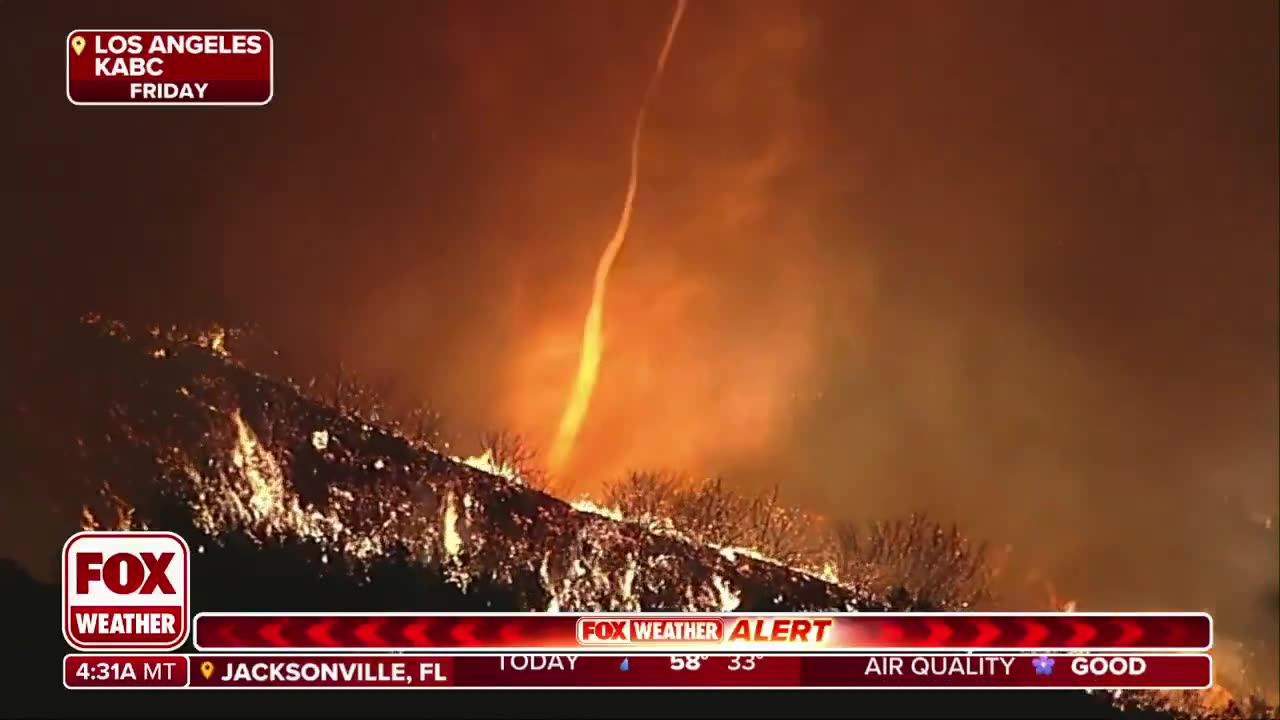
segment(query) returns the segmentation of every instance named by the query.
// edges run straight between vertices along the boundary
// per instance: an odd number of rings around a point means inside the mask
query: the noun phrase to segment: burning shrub
[[[337,370],[325,377],[311,379],[303,390],[309,398],[334,408],[343,414],[356,417],[368,423],[384,425],[413,444],[431,449],[447,448],[448,444],[444,438],[444,420],[441,414],[429,406],[416,406],[406,411],[395,410],[385,401],[386,394],[383,389],[365,381],[344,365],[339,364]]]
[[[933,521],[922,514],[913,514],[907,518],[873,523],[863,526],[848,523],[838,524],[833,535],[833,555],[839,577],[846,582],[872,583],[881,587],[892,588],[901,601],[918,609],[959,610],[972,608],[989,599],[994,576],[985,543],[974,543],[954,525],[948,526]]]
[[[444,418],[439,412],[428,406],[417,406],[403,414],[403,418],[393,422],[394,429],[406,439],[415,445],[433,448],[447,447],[448,443],[444,439]]]
[[[343,364],[339,364],[337,368],[329,377],[313,378],[306,387],[308,395],[314,399],[333,408],[346,415],[352,415],[372,423],[381,422],[386,409],[381,390],[363,380]]]
[[[676,527],[694,535],[703,542],[729,547],[751,548],[762,553],[768,552],[762,547],[757,547],[749,541],[753,535],[752,518],[748,514],[749,498],[726,487],[721,478],[711,478],[701,482],[677,488],[672,509],[672,520]]]
[[[781,502],[777,486],[764,493],[752,494],[731,489],[718,477],[695,482],[675,474],[649,471],[633,473],[606,487],[605,501],[631,521],[643,523],[654,529],[670,526],[698,542],[734,549],[748,550],[783,563],[796,566],[815,565],[813,561],[821,552],[821,540],[815,532],[816,519]]]
[[[747,546],[756,548],[768,556],[796,566],[818,567],[822,552],[821,523],[818,518],[780,501],[778,488],[775,484],[768,492],[752,496],[747,499],[743,521],[744,542]]]
[[[681,490],[683,479],[671,473],[646,471],[631,473],[622,479],[607,485],[604,494],[605,503],[614,508],[631,521],[650,524],[672,521],[675,511],[676,499]]]
[[[863,526],[844,522],[828,533],[822,519],[782,503],[776,485],[764,493],[750,494],[731,489],[719,477],[693,483],[678,475],[660,472],[635,472],[606,487],[605,501],[629,520],[646,524],[651,530],[669,526],[697,542],[750,551],[798,568],[828,568],[838,579],[850,585],[887,588],[898,606],[919,609],[957,610],[971,608],[989,599],[995,573],[985,544],[973,542],[954,525],[947,527],[918,514],[902,519],[878,522]]]
[[[538,461],[538,453],[521,435],[508,431],[492,431],[481,437],[481,455],[467,462],[488,472],[508,478],[517,479],[523,484],[534,489],[543,490],[547,489],[549,477]],[[470,461],[479,460],[482,464]]]

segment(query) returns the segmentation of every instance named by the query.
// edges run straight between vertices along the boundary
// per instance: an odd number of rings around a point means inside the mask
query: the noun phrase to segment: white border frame
[[[101,653],[126,654],[122,651],[142,653],[171,651],[184,645],[192,634],[194,623],[191,614],[191,552],[186,539],[176,533],[167,531],[80,531],[71,536],[63,545],[61,560],[62,630],[64,640],[73,648],[86,653]],[[143,644],[95,643],[86,644],[73,639],[70,629],[71,607],[68,601],[69,552],[76,541],[88,537],[162,537],[175,540],[183,550],[183,560],[185,585],[180,616],[183,623],[176,642]]]
[[[197,659],[245,657],[245,653],[222,653],[170,655],[165,657],[182,657],[188,659],[187,685],[158,687],[116,686],[92,687],[67,685],[67,663],[75,654],[63,656],[64,688],[75,691],[114,690],[134,691],[186,689],[208,691],[226,690],[235,691],[304,691],[320,690],[401,691],[574,690],[649,690],[712,691],[725,690],[748,691],[861,690],[888,691],[990,691],[994,690],[1085,691],[1101,692],[1119,690],[1207,690],[1214,686],[1214,663],[1211,655],[1200,653],[1134,653],[1123,656],[1179,654],[1205,658],[1209,665],[1209,681],[1207,685],[1181,687],[1146,685],[1102,686],[1035,685],[1027,686],[839,686],[823,685],[753,686],[749,685],[715,686],[624,685],[620,686],[586,685],[554,686],[469,686],[447,685],[364,686],[346,685],[342,686],[298,685],[274,686],[238,686],[196,685],[191,682],[193,661]],[[891,655],[909,657],[936,655],[963,657],[1007,657],[1011,655],[1033,655],[1037,653],[832,653],[836,656],[864,657],[871,655]],[[396,657],[439,659],[456,654],[403,654]],[[509,656],[515,653],[466,654],[466,656],[497,657]],[[307,656],[278,656],[281,662],[296,662]],[[603,657],[631,657],[635,653],[599,653]],[[310,657],[332,657],[341,653],[325,653],[311,654]],[[774,657],[802,657],[815,655],[790,653]],[[1080,653],[1081,656],[1099,656],[1105,653]],[[555,653],[538,653],[546,656]]]
[[[105,29],[79,28],[68,32],[64,44],[66,77],[65,82],[65,96],[72,105],[83,107],[260,107],[268,105],[274,99],[275,77],[275,40],[270,31],[263,29],[221,29],[217,28],[195,29]],[[174,34],[189,33],[262,33],[269,39],[269,94],[263,102],[209,102],[197,101],[175,102],[103,102],[75,101],[70,94],[70,57],[69,50],[71,38],[79,33],[170,33]]]
[[[1128,654],[1180,652],[1185,653],[1207,652],[1212,649],[1215,630],[1212,616],[1205,612],[1031,612],[948,613],[944,612],[841,612],[716,613],[692,612],[680,614],[680,618],[714,618],[731,619],[775,617],[832,618],[850,617],[865,618],[948,618],[967,617],[1070,618],[1093,617],[1117,618],[1132,617],[1204,617],[1209,623],[1209,643],[1202,647],[1186,647],[1080,648],[1076,647],[978,648],[955,647],[941,648],[867,647],[851,648],[810,648],[806,654],[846,653],[861,654],[885,654],[898,653],[937,654],[970,652],[993,653],[998,649],[1010,653],[1057,653]],[[333,654],[423,653],[434,649],[443,654],[606,654],[617,652],[622,645],[578,645],[554,647],[460,648],[388,647],[376,648],[210,648],[201,646],[196,628],[201,617],[347,617],[392,618],[466,617],[483,618],[561,616],[577,620],[587,617],[618,619],[640,618],[649,619],[671,617],[665,613],[548,613],[542,612],[496,613],[448,612],[428,613],[395,612],[383,613],[344,612],[200,612],[192,620],[193,647],[202,652],[253,654],[325,653]],[[627,647],[631,654],[700,654],[731,655],[747,653],[755,655],[795,654],[795,648],[785,649],[782,643],[772,652],[756,643],[748,648],[735,649],[723,642],[719,643],[656,646],[648,644]]]

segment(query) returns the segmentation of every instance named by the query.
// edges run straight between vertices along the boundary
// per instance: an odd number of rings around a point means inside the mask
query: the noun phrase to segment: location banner
[[[864,655],[670,656],[648,655],[389,655],[196,655],[67,655],[64,662],[64,684],[71,689],[171,688],[220,689],[358,688],[371,689],[487,689],[504,688],[553,689],[792,688],[863,689],[880,688],[913,689],[1202,689],[1212,686],[1211,657],[1200,654],[1114,655],[1060,654]]]
[[[1050,613],[1028,614],[972,613],[864,613],[733,615],[689,614],[681,615],[524,613],[520,614],[259,614],[201,613],[194,620],[195,647],[201,651],[358,650],[438,650],[452,652],[616,652],[620,651],[781,653],[834,651],[955,650],[1176,650],[1197,651],[1211,648],[1213,622],[1205,613],[1129,614]]]
[[[75,30],[68,34],[66,43],[67,97],[75,105],[266,105],[273,97],[274,42],[266,30]]]

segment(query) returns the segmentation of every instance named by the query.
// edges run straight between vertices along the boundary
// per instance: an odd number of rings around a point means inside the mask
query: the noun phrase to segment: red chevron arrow
[[[259,631],[259,636],[266,640],[272,645],[278,647],[288,646],[288,643],[281,634],[281,629],[285,623],[283,621],[279,621],[262,626]]]
[[[997,638],[1001,633],[1000,628],[996,625],[987,620],[979,619],[974,621],[979,630],[979,634],[974,640],[973,645],[979,647],[986,647],[990,645],[991,641]]]
[[[1144,633],[1143,628],[1137,623],[1132,620],[1122,619],[1113,621],[1122,628],[1122,634],[1115,642],[1116,646],[1121,647],[1131,647],[1135,645],[1136,641],[1142,637]]]
[[[431,645],[429,638],[425,635],[426,628],[432,623],[428,620],[416,620],[405,627],[402,632],[403,636],[408,639],[413,646],[420,647],[426,647]]]
[[[472,647],[479,644],[473,633],[475,626],[475,622],[463,621],[453,628],[450,634],[452,638],[461,643],[463,647]]]
[[[1019,644],[1021,645],[1033,647],[1041,645],[1042,641],[1049,635],[1049,629],[1043,622],[1024,619],[1019,621],[1027,631]]]
[[[1097,630],[1090,623],[1073,620],[1066,621],[1073,627],[1074,631],[1072,636],[1067,641],[1066,646],[1071,647],[1078,647],[1083,646],[1097,635]]]
[[[944,645],[942,644],[953,635],[954,631],[948,623],[939,620],[929,619],[924,622],[929,629],[929,634],[924,642],[926,646],[935,647]]]
[[[374,619],[359,624],[354,632],[354,637],[360,641],[365,647],[378,647],[385,646],[386,642],[378,635],[378,630],[384,621]]]
[[[317,645],[329,647],[337,645],[330,633],[335,621],[331,619],[312,624],[307,628],[306,633],[307,638]]]
[[[510,620],[503,624],[499,632],[499,638],[504,642],[513,644],[519,641],[522,635],[520,622],[516,620]]]
[[[904,636],[904,632],[900,625],[893,621],[882,621],[880,624],[880,644],[885,647],[896,647],[900,645]]]
[[[225,647],[234,647],[240,644],[239,640],[235,635],[233,623],[228,622],[224,622],[215,626],[217,629],[215,635],[216,639],[221,640],[221,645]]]

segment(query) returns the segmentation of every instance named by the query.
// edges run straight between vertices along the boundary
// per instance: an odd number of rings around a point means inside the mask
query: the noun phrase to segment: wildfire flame
[[[579,362],[573,386],[548,457],[549,468],[553,474],[562,468],[570,456],[589,407],[596,382],[603,349],[603,309],[609,274],[625,241],[631,219],[638,182],[640,145],[646,114],[658,87],[682,17],[686,7],[686,0],[678,0],[665,40],[648,87],[637,114],[630,147],[630,171],[627,189],[618,223],[614,233],[598,262],[594,276],[592,300],[584,321]]]
[[[495,459],[492,451],[487,449],[480,454],[462,458],[454,458],[455,460],[486,473],[515,481],[523,481],[515,469]]]
[[[398,470],[414,479],[413,490],[393,484],[363,486],[333,485],[322,505],[302,498],[287,471],[288,443],[309,444],[316,452],[329,453],[343,438],[375,431],[369,425],[294,428],[281,423],[285,449],[260,436],[238,406],[199,402],[212,423],[202,442],[190,447],[151,444],[144,436],[133,437],[156,452],[155,458],[170,472],[162,473],[190,510],[195,530],[216,538],[240,533],[260,545],[269,538],[294,537],[319,545],[323,564],[333,553],[360,563],[388,555],[392,548],[408,548],[412,557],[444,570],[447,580],[462,587],[482,573],[499,581],[512,581],[483,563],[484,554],[465,551],[485,547],[487,518],[468,485],[434,473],[408,459]],[[663,561],[628,552],[622,567],[606,563],[608,541],[619,538],[616,522],[643,522],[651,531],[693,543],[671,524],[655,525],[650,518],[636,518],[583,499],[571,505],[590,519],[578,525],[574,542],[536,549],[540,577],[549,594],[546,611],[575,610],[638,611],[641,589],[648,586]],[[1248,658],[1243,644],[1218,640],[1212,651],[1217,678],[1209,690],[1106,690],[1116,706],[1165,711],[1182,718],[1275,718],[1274,706],[1255,706],[1244,671]],[[740,589],[719,574],[684,582],[682,609],[689,612],[734,612],[741,603]],[[81,508],[81,528],[100,530],[147,529],[146,511],[139,513],[108,484],[102,483],[102,509]],[[769,558],[750,548],[706,546],[733,562],[742,554],[802,573],[839,580],[833,565],[818,571]],[[157,357],[169,361],[183,343],[195,345],[230,364],[220,344],[203,335],[184,335]],[[518,475],[488,452],[456,461],[518,481]],[[365,455],[329,456],[330,463],[357,463],[367,470],[388,471],[388,458]],[[1074,613],[1077,601],[1061,598],[1053,584],[1035,574],[1027,580],[1040,582],[1053,609]],[[181,396],[193,397],[186,386],[179,386]]]

